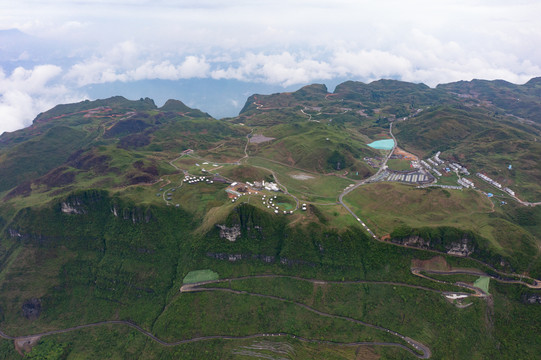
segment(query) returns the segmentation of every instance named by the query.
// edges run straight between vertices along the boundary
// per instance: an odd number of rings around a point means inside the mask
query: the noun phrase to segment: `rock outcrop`
[[[446,244],[439,240],[432,241],[424,239],[424,238],[418,235],[412,235],[402,238],[394,238],[390,241],[397,244],[424,249],[430,249],[445,252],[450,255],[465,257],[469,256],[473,253],[475,249],[472,241],[466,237],[464,237],[460,240],[451,242]]]
[[[8,231],[9,233],[12,238],[15,237],[22,237],[22,234],[18,231],[12,228],[9,228]]]
[[[241,229],[240,225],[237,224],[231,227],[227,227],[226,225],[222,225],[218,224],[216,225],[220,230],[220,238],[223,238],[233,242],[241,235]]]
[[[148,224],[152,219],[152,213],[150,209],[142,209],[138,207],[130,208],[120,208],[117,204],[113,204],[110,210],[114,217],[120,217],[125,220],[131,220],[134,224],[143,222]]]
[[[526,304],[541,304],[541,295],[539,294],[523,294],[521,297],[521,301]]]
[[[468,239],[464,238],[459,242],[453,242],[448,248],[446,252],[451,255],[466,257],[471,255],[473,253],[474,249],[471,243]]]
[[[430,249],[430,241],[428,241],[419,236],[415,235],[413,235],[405,238],[399,239],[392,239],[392,242],[407,246],[415,247],[420,248],[426,249]]]
[[[78,201],[80,200],[72,200],[70,201],[65,201],[61,203],[61,210],[63,213],[70,214],[84,214],[85,210],[81,207],[82,204]]]

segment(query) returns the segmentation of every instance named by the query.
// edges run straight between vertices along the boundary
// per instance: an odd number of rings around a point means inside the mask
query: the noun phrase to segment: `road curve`
[[[431,357],[431,351],[426,345],[392,330],[349,317],[325,313],[302,303],[271,295],[252,293],[225,288],[201,288],[200,286],[207,284],[255,278],[291,278],[321,284],[359,284],[366,283],[402,286],[444,294],[447,292],[420,286],[394,282],[374,281],[328,281],[283,275],[257,275],[217,280],[184,285],[180,291],[187,292],[220,291],[272,299],[293,304],[321,316],[339,319],[351,322],[386,332],[401,339],[411,346],[409,347],[401,343],[387,342],[339,342],[327,340],[310,339],[287,333],[261,333],[242,336],[214,335],[198,337],[169,342],[161,339],[133,322],[122,320],[109,320],[39,333],[16,337],[12,336],[0,331],[0,337],[10,340],[20,341],[76,331],[106,325],[120,325],[127,326],[143,334],[163,346],[175,346],[183,344],[216,339],[231,340],[239,340],[257,338],[270,336],[275,337],[279,336],[292,338],[304,342],[344,346],[358,346],[365,345],[398,347],[421,359],[427,359]]]
[[[410,345],[413,349],[397,343],[387,343],[395,346],[399,346],[407,350],[415,356],[421,359],[427,359],[431,357],[431,352],[429,347],[420,342],[397,332],[378,325],[371,324],[360,320],[348,317],[326,313],[311,307],[305,304],[288,299],[276,296],[254,293],[226,288],[201,288],[200,286],[208,284],[236,280],[253,278],[255,277],[243,277],[245,278],[226,279],[190,284],[182,286],[180,292],[203,292],[220,291],[240,295],[247,295],[256,297],[265,298],[290,303],[303,308],[320,316],[344,320],[386,332],[401,339]],[[427,288],[419,287],[420,288],[441,293],[445,293],[437,290]],[[325,281],[317,280],[320,283],[330,283]],[[400,283],[393,283],[389,282],[388,284],[394,284],[398,285]],[[273,277],[272,275],[264,276],[259,277]],[[411,287],[418,287],[411,284]],[[297,278],[298,279],[306,280],[307,279]],[[409,284],[400,284],[404,286]],[[307,280],[310,281],[317,281],[315,280]]]
[[[198,337],[170,342],[165,341],[157,337],[151,333],[137,325],[131,322],[119,320],[112,320],[88,324],[57,330],[17,337],[9,336],[0,330],[0,337],[8,340],[19,341],[23,341],[26,339],[37,338],[76,331],[83,329],[107,325],[122,325],[130,327],[138,331],[161,345],[168,347],[191,343],[218,339],[223,340],[242,340],[259,338],[264,337],[289,337],[304,342],[344,346],[383,346],[398,347],[410,352],[417,357],[425,359],[429,357],[422,357],[411,349],[403,344],[387,342],[351,342],[347,343],[324,340],[311,339],[284,332],[276,333],[262,333],[240,336],[215,335]]]
[[[346,188],[339,196],[338,201],[358,222],[362,224],[364,228],[374,239],[379,240],[376,236],[374,232],[368,228],[366,224],[343,202],[343,197],[348,194],[352,191],[361,186],[372,181],[372,179],[376,178],[386,169],[386,165],[388,161],[395,149],[397,145],[396,139],[392,133],[392,127],[393,123],[390,123],[389,128],[389,133],[392,138],[394,142],[393,148],[389,152],[386,156],[382,164],[376,173],[370,177],[364,180],[358,182],[353,186]]]
[[[269,274],[263,274],[261,275],[256,275],[244,276],[233,278],[228,278],[206,281],[190,284],[185,284],[180,288],[180,292],[190,292],[192,288],[196,288],[204,285],[216,283],[223,283],[233,281],[267,278],[284,278],[310,282],[317,285],[324,285],[328,284],[335,285],[371,284],[374,285],[387,285],[405,287],[442,294],[447,294],[449,292],[426,287],[424,286],[397,282],[387,281],[356,280],[342,281],[323,280],[299,277],[300,276]],[[446,282],[442,282],[448,285],[455,286],[454,284]],[[436,281],[435,279],[429,278],[429,280]],[[457,293],[455,290],[451,293]]]

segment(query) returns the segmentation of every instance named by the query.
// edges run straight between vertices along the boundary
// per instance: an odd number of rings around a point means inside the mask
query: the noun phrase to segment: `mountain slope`
[[[535,123],[507,115],[483,99],[463,97],[455,88],[382,80],[367,84],[346,81],[330,93],[324,85],[314,84],[290,93],[251,96],[238,117],[219,121],[174,99],[158,109],[150,98],[132,101],[120,97],[58,106],[38,116],[31,127],[0,136],[0,327],[7,335],[20,336],[61,329],[66,333],[40,336],[28,358],[125,357],[176,359],[269,357],[349,359],[359,357],[390,359],[422,357],[443,358],[531,358],[541,351],[537,338],[541,293],[533,278],[541,278],[541,206],[525,206],[483,184],[478,190],[426,187],[382,181],[380,167],[390,152],[369,147],[371,142],[396,136],[398,146],[423,160],[441,150],[441,158],[460,162],[472,172],[481,171],[533,200],[541,193],[539,130]],[[0,339],[0,357],[20,358],[8,339]],[[500,92],[517,91],[515,86],[495,81],[489,85]],[[399,152],[393,160],[406,163],[404,173],[415,171]],[[350,343],[367,342],[377,343],[353,348]],[[442,176],[436,185],[453,180]],[[193,278],[210,283],[192,284]]]
[[[437,88],[448,92],[457,94],[463,98],[482,101],[494,106],[496,111],[512,114],[518,117],[541,123],[541,78],[534,78],[522,85],[517,85],[501,80],[490,81],[484,80],[462,81],[453,83],[438,85]]]

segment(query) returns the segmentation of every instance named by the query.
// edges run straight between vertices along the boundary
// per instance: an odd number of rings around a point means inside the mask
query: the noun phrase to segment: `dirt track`
[[[226,288],[201,288],[202,285],[254,278],[290,278],[320,284],[361,284],[366,283],[402,286],[444,294],[445,292],[421,286],[393,282],[373,281],[327,281],[315,279],[306,279],[294,276],[276,275],[261,275],[257,276],[249,276],[230,279],[224,279],[185,285],[180,289],[180,293],[210,291],[220,291],[272,299],[293,304],[321,316],[344,320],[386,332],[397,337],[409,346],[396,342],[351,342],[347,343],[324,340],[310,339],[287,333],[261,333],[242,336],[214,335],[168,342],[163,340],[136,324],[128,321],[120,320],[105,321],[23,336],[15,337],[6,334],[0,331],[0,337],[10,340],[13,340],[18,351],[27,350],[34,346],[40,338],[51,335],[60,334],[106,325],[120,325],[127,326],[138,331],[163,346],[175,346],[189,343],[216,339],[231,340],[253,339],[263,337],[290,337],[305,342],[343,346],[385,346],[398,347],[407,351],[418,358],[427,359],[431,357],[431,351],[427,346],[413,339],[389,329],[348,317],[322,312],[305,304],[276,296],[239,291]]]
[[[450,292],[438,290],[422,286],[396,282],[359,280],[355,281],[328,281],[316,279],[307,279],[295,276],[281,275],[257,275],[234,278],[216,280],[184,285],[180,289],[180,293],[221,291],[237,295],[246,295],[286,302],[295,305],[320,316],[344,320],[382,331],[397,337],[410,346],[395,342],[338,342],[327,340],[310,339],[287,333],[260,333],[241,336],[217,335],[204,336],[169,342],[163,340],[134,323],[122,320],[113,320],[81,325],[73,327],[17,337],[10,336],[0,331],[0,337],[14,341],[18,351],[27,350],[37,343],[40,338],[51,335],[61,334],[104,325],[120,325],[127,326],[141,333],[156,342],[164,346],[175,346],[189,343],[216,339],[231,340],[253,339],[263,337],[289,337],[305,342],[343,346],[361,346],[365,345],[398,347],[407,351],[418,358],[427,359],[431,357],[431,352],[429,347],[417,341],[395,331],[356,319],[324,312],[300,302],[272,295],[254,293],[226,288],[206,288],[201,286],[210,284],[257,278],[289,278],[321,285],[330,284],[376,284],[407,287],[436,293],[444,295],[449,294],[458,294],[473,295],[470,293]],[[468,284],[460,283],[453,284],[431,278],[421,274],[420,271],[442,274],[454,274],[461,273],[479,275],[480,271],[458,270],[443,271],[419,269],[412,268],[412,272],[416,275],[438,282],[462,287],[475,292],[475,296],[484,297],[488,295],[479,289]]]

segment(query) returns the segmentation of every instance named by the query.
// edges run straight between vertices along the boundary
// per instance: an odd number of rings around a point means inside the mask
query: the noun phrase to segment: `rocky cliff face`
[[[241,234],[241,229],[240,225],[236,224],[231,227],[227,227],[226,225],[222,225],[218,224],[216,225],[220,230],[220,238],[226,239],[232,242],[236,241],[236,240]]]
[[[471,240],[465,237],[458,241],[454,241],[448,244],[445,244],[441,249],[441,242],[439,246],[438,246],[429,240],[425,240],[425,239],[417,235],[407,236],[409,237],[399,238],[393,238],[391,241],[398,244],[424,249],[429,249],[441,251],[451,255],[465,257],[469,256],[473,253],[475,248]]]
[[[61,210],[63,213],[70,214],[84,214],[85,212],[84,208],[82,208],[82,204],[81,203],[78,199],[71,199],[73,200],[68,200],[61,203]]]
[[[410,236],[405,238],[399,239],[392,239],[391,242],[407,246],[416,247],[426,249],[430,249],[430,241],[428,241],[419,236],[415,235],[414,236]]]
[[[19,231],[12,228],[10,228],[9,227],[8,232],[10,236],[10,237],[14,238],[15,237],[19,237],[19,238],[23,236]]]
[[[459,242],[455,242],[451,243],[451,245],[447,247],[447,254],[464,257],[469,256],[473,253],[474,249],[473,245],[472,245],[470,240],[463,238]]]
[[[523,294],[521,298],[522,302],[526,304],[541,304],[541,295],[539,294]]]
[[[111,213],[116,217],[121,217],[125,220],[131,220],[134,224],[142,222],[147,223],[151,222],[152,216],[152,212],[148,209],[142,209],[138,207],[132,208],[125,208],[121,209],[118,205],[114,204],[111,208]]]

